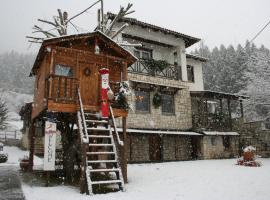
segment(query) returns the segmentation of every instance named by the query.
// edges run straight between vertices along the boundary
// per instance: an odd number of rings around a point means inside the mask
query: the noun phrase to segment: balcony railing
[[[193,114],[192,116],[192,120],[193,128],[198,129],[212,130],[219,131],[230,131],[232,126],[231,122],[228,115],[216,114],[210,114],[210,113],[207,115]]]
[[[178,80],[181,79],[179,71],[180,67],[180,66],[173,65],[171,64],[167,67],[161,71],[162,70],[152,68],[144,64],[144,60],[143,59],[139,59],[139,60],[128,68],[128,72],[142,74],[152,76],[156,76],[165,78]]]
[[[46,80],[47,94],[48,99],[54,100],[55,102],[68,103],[73,103],[77,101],[77,90],[78,82],[76,78],[69,77],[63,76],[54,75],[50,75]]]

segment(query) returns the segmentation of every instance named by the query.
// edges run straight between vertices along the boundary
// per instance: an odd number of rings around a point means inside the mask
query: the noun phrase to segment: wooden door
[[[150,161],[161,161],[161,137],[158,135],[150,135],[149,140],[149,151]]]
[[[98,106],[99,94],[99,77],[98,66],[95,64],[93,63],[81,62],[79,64],[80,74],[79,72],[80,89],[82,100],[84,106]]]

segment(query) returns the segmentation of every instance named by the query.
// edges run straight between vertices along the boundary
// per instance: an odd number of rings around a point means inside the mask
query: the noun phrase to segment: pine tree
[[[7,116],[8,110],[4,101],[0,98],[0,130],[4,129],[5,128]]]

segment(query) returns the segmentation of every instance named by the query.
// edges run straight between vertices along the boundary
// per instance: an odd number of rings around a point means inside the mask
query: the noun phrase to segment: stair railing
[[[123,142],[120,138],[119,133],[118,133],[116,124],[113,112],[111,105],[109,108],[110,110],[110,114],[112,119],[114,131],[115,132],[118,144],[122,146],[125,144]]]
[[[89,140],[86,123],[84,111],[79,87],[78,87],[77,91],[79,104],[80,108],[77,113],[78,127],[80,135],[81,140],[82,158],[81,174],[80,183],[80,189],[81,193],[82,193],[86,192],[85,181],[87,184],[88,193],[91,195],[92,193],[92,189],[90,176],[89,171],[87,167],[87,151]]]
[[[84,137],[88,144],[89,139],[88,137],[87,128],[86,124],[84,111],[81,97],[80,90],[78,87],[78,95],[80,110],[82,125],[83,133]]]

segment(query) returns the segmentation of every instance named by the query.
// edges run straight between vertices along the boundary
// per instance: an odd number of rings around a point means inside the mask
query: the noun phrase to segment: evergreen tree
[[[5,128],[7,116],[8,110],[4,101],[0,98],[0,130],[4,129]]]

